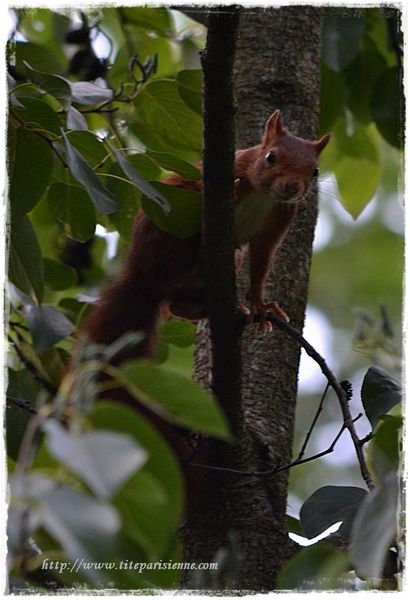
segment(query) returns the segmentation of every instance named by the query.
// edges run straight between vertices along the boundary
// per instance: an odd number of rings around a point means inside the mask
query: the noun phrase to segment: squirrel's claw
[[[271,310],[274,312],[277,317],[286,322],[290,321],[289,317],[286,312],[282,309],[276,301],[272,301],[268,303],[263,305],[263,310],[264,308],[265,313]]]
[[[239,306],[239,312],[247,318],[247,322],[250,322],[250,317],[252,316],[252,312],[251,311],[247,306],[242,303],[240,303]]]
[[[253,322],[255,316],[259,315],[259,323],[258,330],[263,333],[268,333],[272,332],[273,328],[272,322],[267,319],[267,314],[271,311],[279,318],[287,322],[290,320],[286,313],[279,305],[276,301],[271,301],[267,303],[259,302],[251,303],[250,307],[245,306],[244,304],[240,304],[239,309],[240,313],[246,317],[247,324]]]

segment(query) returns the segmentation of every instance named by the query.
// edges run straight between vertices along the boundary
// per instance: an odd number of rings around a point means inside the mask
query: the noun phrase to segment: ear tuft
[[[286,130],[283,126],[280,114],[280,110],[276,110],[268,119],[266,123],[262,140],[262,145],[267,146],[271,145],[277,137],[286,132]]]
[[[327,145],[332,137],[332,133],[328,133],[324,135],[318,140],[313,142],[312,143],[317,153],[317,155],[319,155]]]

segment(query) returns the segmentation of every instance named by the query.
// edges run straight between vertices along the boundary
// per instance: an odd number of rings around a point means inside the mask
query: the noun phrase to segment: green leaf
[[[160,332],[161,341],[172,344],[180,348],[188,347],[193,345],[195,341],[196,327],[194,324],[181,320],[173,319],[168,321],[161,327]]]
[[[176,79],[178,86],[178,90],[181,97],[190,109],[202,116],[203,83],[203,74],[201,69],[192,70],[183,70],[178,73]]]
[[[344,79],[341,73],[336,72],[330,69],[322,62],[321,73],[320,104],[320,136],[332,130],[334,124],[342,111],[345,89]]]
[[[24,106],[17,98],[14,91],[17,85],[15,79],[7,72],[6,76],[7,78],[7,88],[9,96],[9,100],[12,107],[19,108],[24,108]]]
[[[27,61],[23,61],[28,78],[34,83],[35,83],[44,91],[50,94],[54,97],[65,107],[69,106],[71,103],[71,91],[69,82],[67,80],[60,76],[48,73],[42,72],[33,68]]]
[[[146,154],[138,152],[127,156],[127,160],[138,172],[141,176],[148,180],[155,180],[161,178],[161,170],[157,163],[150,157]]]
[[[363,501],[367,493],[365,489],[351,486],[324,486],[315,491],[305,502],[300,511],[300,521],[305,535],[310,539],[315,537],[339,521],[343,522],[342,531],[338,530],[344,537],[348,536],[353,519],[360,505]]]
[[[47,197],[47,202],[50,210],[59,225],[68,236],[80,242],[85,242],[94,236],[96,224],[96,215],[94,207],[88,196],[83,189],[77,186],[68,185],[62,182],[55,182],[49,189]]]
[[[109,216],[109,220],[114,224],[123,239],[128,242],[131,240],[132,226],[136,215],[141,206],[141,193],[138,188],[130,184],[128,179],[125,181],[115,178],[108,178],[107,186],[118,200],[118,210]],[[137,169],[141,176],[147,179],[157,179],[160,175],[160,169],[153,160],[144,154],[137,153],[127,156],[127,160],[131,165]],[[111,169],[110,173],[123,179],[124,175],[120,166],[116,162]]]
[[[77,282],[78,278],[76,271],[72,268],[58,261],[47,258],[43,258],[45,284],[49,289],[56,290],[64,290],[75,286]]]
[[[142,88],[135,101],[135,106],[139,117],[148,128],[155,130],[162,143],[166,143],[171,148],[176,148],[192,150],[200,150],[202,146],[202,121],[199,115],[189,109],[183,101],[178,91],[178,85],[174,80],[158,79],[149,82]],[[149,144],[151,148],[161,150],[164,148]]]
[[[162,35],[172,35],[173,31],[173,27],[171,15],[168,9],[164,7],[122,7],[121,12],[126,22],[128,22],[150,31],[154,31]]]
[[[374,429],[381,415],[386,414],[392,408],[401,401],[401,385],[385,371],[379,367],[375,366],[369,368],[364,378],[361,391],[361,399],[368,419]]]
[[[202,178],[202,174],[200,170],[186,161],[170,153],[165,153],[147,149],[147,154],[160,165],[163,169],[177,173],[187,180],[192,181],[200,181]]]
[[[105,499],[111,498],[122,484],[147,461],[147,453],[129,435],[117,433],[112,431],[91,431],[78,435],[68,431],[55,420],[48,420],[43,427],[47,437],[46,441],[49,452],[58,460],[62,462],[87,483],[94,493],[98,496]]]
[[[136,546],[143,549],[149,560],[159,559],[169,545],[170,537],[175,533],[175,521],[169,507],[166,494],[159,481],[154,478],[150,472],[137,472],[121,489],[113,501],[115,506],[119,510],[124,524],[123,535]]]
[[[114,225],[121,237],[126,242],[130,242],[132,238],[132,227],[137,213],[140,208],[141,202],[141,193],[135,186],[128,183],[110,177],[107,186],[118,199],[118,209],[108,217],[110,222]],[[114,165],[110,172],[112,174],[123,177],[123,173],[118,165]]]
[[[304,536],[304,532],[302,528],[300,520],[290,515],[286,515],[286,521],[288,532],[296,534],[300,536]]]
[[[46,101],[34,98],[20,96],[19,101],[22,106],[22,110],[16,110],[28,127],[38,128],[50,131],[56,135],[60,135],[61,121],[58,115],[49,105]]]
[[[19,72],[25,71],[25,62],[29,61],[30,63],[35,64],[38,69],[57,73],[61,72],[67,65],[60,62],[60,58],[50,53],[49,49],[44,46],[29,41],[27,42],[16,42],[15,51],[16,63],[16,67]],[[66,64],[66,59],[64,55],[65,62]]]
[[[170,509],[174,517],[174,527],[178,523],[183,503],[183,483],[179,466],[175,456],[165,440],[151,423],[142,417],[137,410],[129,408],[116,402],[102,401],[96,404],[90,417],[92,424],[98,429],[108,429],[133,436],[136,442],[148,452],[148,460],[143,466],[139,473],[149,473],[160,482],[162,487],[166,492]]]
[[[403,148],[403,142],[404,108],[403,85],[399,70],[396,66],[384,71],[375,84],[371,95],[370,102],[371,115],[376,124],[379,131],[386,141],[398,148]]]
[[[227,425],[223,414],[214,398],[204,390],[201,386],[185,375],[164,366],[157,366],[139,361],[128,361],[117,370],[117,379],[135,398],[157,412],[164,418],[170,421],[207,434],[224,439],[229,437]]]
[[[60,39],[61,29],[65,30],[70,24],[70,20],[68,16],[51,10],[46,8],[37,8],[34,10],[24,10],[19,13],[20,19],[19,23],[26,38],[38,43],[46,46],[55,41],[56,34]]]
[[[24,433],[28,423],[32,416],[30,412],[8,401],[9,398],[16,400],[24,401],[30,406],[34,406],[39,387],[26,369],[15,371],[8,368],[8,382],[6,395],[7,401],[5,408],[5,428],[7,455],[15,460],[17,460]]]
[[[34,230],[29,218],[25,216],[20,219],[12,220],[10,234],[9,257],[9,265],[8,276],[10,280],[14,285],[27,294],[31,295],[33,292],[39,303],[41,302],[44,286],[43,262],[39,244]]]
[[[159,182],[151,182],[153,186],[161,192],[167,199],[171,207],[171,213],[166,217],[161,210],[154,204],[143,197],[141,204],[144,211],[150,220],[161,229],[167,231],[173,235],[180,238],[187,238],[199,233],[201,230],[201,218],[202,196],[200,192],[185,189]]]
[[[72,97],[72,101],[78,104],[87,106],[109,101],[109,100],[113,99],[114,94],[112,90],[108,88],[104,88],[95,83],[86,81],[82,81],[78,82],[70,82],[70,85]]]
[[[392,472],[397,472],[400,464],[400,453],[402,441],[402,434],[403,420],[402,416],[383,415],[379,420],[368,448],[367,455],[368,462],[371,469],[375,474],[378,480],[382,480],[387,475]]]
[[[344,14],[338,13],[331,16],[329,15],[324,18],[322,34],[322,53],[323,59],[328,67],[334,71],[340,71],[350,64],[355,58],[358,52],[360,43],[364,32],[364,24],[363,20],[357,13],[348,15],[345,10]]]
[[[390,473],[381,484],[370,492],[360,508],[354,521],[351,540],[350,557],[360,578],[379,579],[382,575],[384,562],[389,549],[394,542],[397,530],[398,490],[397,475]]]
[[[25,317],[32,336],[34,346],[41,352],[50,348],[57,342],[72,333],[73,329],[72,324],[56,307],[44,305],[40,307],[33,304],[25,304],[24,309]]]
[[[75,108],[71,106],[66,110],[67,120],[67,129],[74,130],[88,130],[88,125],[86,120],[82,113]]]
[[[154,186],[143,178],[129,161],[117,150],[112,145],[108,144],[111,151],[114,155],[118,163],[130,181],[144,194],[150,199],[154,201],[162,210],[166,214],[168,214],[170,210],[169,202]]]
[[[373,197],[378,187],[381,175],[380,152],[380,139],[373,125],[365,126],[358,126],[352,135],[347,135],[347,126],[344,119],[339,119],[333,129],[334,135],[321,160],[323,170],[333,171],[336,177],[340,195],[345,207],[353,217],[357,218],[368,203]]]
[[[63,378],[67,372],[67,365],[69,364],[71,357],[69,353],[61,348],[53,347],[38,355],[45,374],[46,374],[47,378],[56,389],[58,388]]]
[[[34,498],[40,505],[40,514],[41,524],[50,536],[58,541],[68,559],[74,561],[80,557],[87,561],[99,560],[104,561],[113,558],[114,537],[119,529],[120,523],[117,511],[107,503],[95,500],[89,496],[63,485],[57,486],[57,482],[51,482],[52,489],[33,494]],[[107,580],[102,571],[97,569],[90,569],[82,572],[87,578],[96,583],[100,583]]]
[[[10,131],[9,156],[10,172],[9,170],[10,181],[9,198],[12,218],[20,217],[32,210],[42,196],[48,185],[51,175],[53,164],[52,150],[46,141],[22,127]]]
[[[64,140],[66,152],[66,158],[70,171],[75,179],[86,189],[91,199],[99,213],[103,215],[110,214],[115,211],[117,207],[117,203],[115,198],[101,182],[93,170],[80,153],[69,141],[62,129],[62,135]]]
[[[75,327],[79,326],[83,319],[91,313],[93,309],[91,305],[86,302],[82,302],[74,298],[64,298],[59,302],[58,306],[67,317],[74,323]]]
[[[383,57],[379,52],[371,50],[366,50],[360,52],[355,59],[344,72],[347,105],[353,113],[354,117],[367,125],[372,119],[370,112],[370,99],[374,85],[386,67],[386,63]]]
[[[342,577],[349,569],[349,562],[346,553],[328,544],[320,543],[302,549],[289,561],[285,565],[279,575],[276,586],[277,590],[297,590],[301,592],[325,590],[339,590],[352,589],[352,585],[351,580],[347,577]]]
[[[10,550],[18,551],[21,546],[21,542],[24,537],[29,535],[39,527],[40,523],[41,508],[37,500],[51,493],[57,484],[50,479],[41,475],[27,474],[28,475],[14,474],[9,478],[10,492],[10,503],[7,527],[8,545]],[[22,517],[25,510],[28,515],[23,527]],[[27,512],[27,508],[31,509]]]
[[[367,44],[371,44],[383,57],[389,66],[393,66],[397,64],[397,49],[392,42],[392,36],[390,32],[390,27],[398,27],[394,34],[396,42],[399,46],[403,44],[403,31],[401,27],[401,16],[397,15],[397,20],[394,14],[388,15],[384,10],[379,7],[373,7],[363,11],[366,24],[366,34],[364,40]]]
[[[106,157],[107,151],[104,143],[95,134],[90,131],[83,131],[77,130],[68,132],[68,136],[71,144],[76,148],[90,165],[94,168]]]

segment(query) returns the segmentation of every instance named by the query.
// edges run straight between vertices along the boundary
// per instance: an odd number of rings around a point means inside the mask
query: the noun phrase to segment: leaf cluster
[[[285,566],[279,578],[279,588],[284,589],[314,590],[333,589],[345,590],[370,589],[396,589],[402,551],[399,540],[400,483],[398,478],[403,418],[395,408],[401,402],[401,388],[397,381],[380,367],[370,367],[364,378],[361,393],[363,408],[373,430],[362,443],[370,442],[367,448],[367,462],[377,483],[370,491],[360,487],[326,485],[316,490],[303,504],[300,511],[300,519],[289,518],[289,531],[313,541],[311,545],[298,552]],[[339,525],[336,533],[330,534],[326,531],[334,525]],[[366,582],[364,586],[358,583],[358,577]]]
[[[403,148],[404,101],[402,79],[402,44],[400,28],[400,12],[395,9],[351,9],[327,8],[324,16],[322,43],[322,74],[320,128],[322,132],[333,130],[333,140],[323,157],[322,169],[334,173],[344,206],[356,218],[375,194],[384,178],[382,155],[385,143],[396,148]]]
[[[110,347],[77,346],[76,361],[68,376],[67,369],[74,341],[73,333],[92,307],[80,292],[99,284],[105,273],[99,266],[105,253],[105,240],[94,236],[99,227],[118,232],[123,246],[130,240],[132,220],[142,204],[162,228],[184,237],[199,229],[200,195],[170,188],[162,182],[171,170],[195,181],[201,176],[192,163],[198,160],[202,142],[200,50],[203,30],[185,18],[181,35],[171,10],[140,7],[83,12],[80,29],[70,15],[44,9],[15,11],[20,38],[9,42],[9,220],[10,342],[8,398],[6,416],[11,498],[8,532],[12,587],[18,589],[22,579],[44,586],[88,585],[124,589],[175,586],[180,569],[155,569],[145,573],[117,567],[121,560],[149,561],[178,560],[181,554],[176,532],[184,504],[184,489],[178,461],[160,434],[137,412],[112,401],[109,390],[120,384],[135,398],[172,425],[226,439],[227,427],[215,400],[192,380],[188,373],[194,326],[180,322],[167,322],[158,350],[158,360],[153,364],[129,362],[115,369],[110,362],[142,339],[139,333],[130,334]],[[109,68],[100,77],[84,79],[85,69],[74,72],[66,44],[77,47],[77,63],[86,31],[88,39],[101,34],[111,41]],[[103,566],[79,570],[57,569],[46,572],[41,566],[45,559],[75,562],[78,558]],[[89,267],[65,260],[72,248],[88,253]],[[33,551],[33,545],[41,549],[41,555]]]

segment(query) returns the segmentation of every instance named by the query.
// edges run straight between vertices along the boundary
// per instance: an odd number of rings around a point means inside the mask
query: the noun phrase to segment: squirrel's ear
[[[284,133],[285,133],[286,129],[284,128],[281,120],[280,111],[276,110],[268,119],[266,123],[262,140],[262,145],[265,146],[271,145],[275,138]]]
[[[332,133],[328,133],[324,135],[319,140],[315,141],[312,143],[317,153],[317,155],[319,155],[327,145],[330,140],[332,136]]]

